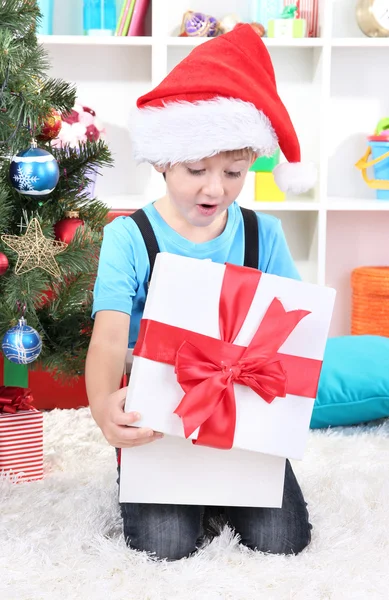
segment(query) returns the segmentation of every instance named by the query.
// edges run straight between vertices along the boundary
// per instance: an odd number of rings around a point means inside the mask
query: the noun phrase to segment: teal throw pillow
[[[368,335],[329,338],[327,342],[319,385],[310,426],[312,429],[338,426],[353,425],[389,416],[389,338],[385,337]]]

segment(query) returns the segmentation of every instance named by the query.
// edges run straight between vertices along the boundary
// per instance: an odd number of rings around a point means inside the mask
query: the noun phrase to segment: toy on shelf
[[[285,200],[285,193],[280,190],[275,182],[273,173],[269,172],[256,172],[255,175],[255,201],[263,202],[276,202]]]
[[[251,0],[250,5],[249,14],[250,20],[254,23],[259,23],[263,24],[266,33],[269,21],[273,19],[278,18],[282,12],[284,5],[284,0]]]
[[[369,147],[363,157],[355,165],[362,173],[363,178],[366,184],[372,189],[376,189],[376,196],[378,200],[389,200],[389,117],[380,120],[373,135],[368,136]],[[366,170],[373,166],[374,179],[369,179]],[[372,160],[369,160],[370,155],[372,155]]]
[[[271,157],[262,156],[258,157],[249,170],[255,173],[255,201],[276,202],[285,200],[285,193],[280,190],[276,184],[273,173],[274,168],[278,165],[280,158],[280,152],[279,147]]]
[[[356,18],[358,26],[365,35],[371,37],[389,37],[389,0],[358,0],[356,8]]]
[[[279,164],[280,156],[280,152],[279,147],[274,154],[270,157],[262,156],[258,157],[251,167],[249,171],[254,171],[255,173],[260,172],[272,172],[275,167]]]
[[[271,19],[268,24],[268,29],[267,33],[269,38],[302,38],[306,36],[307,26],[306,20],[299,17],[299,9],[298,4],[285,6],[279,18]]]
[[[298,2],[295,0],[284,0],[284,5],[287,7],[291,5],[297,5],[298,9],[297,18],[301,19],[305,19],[306,23],[306,37],[317,37],[319,34],[319,13],[318,6],[319,0],[298,0]],[[326,0],[321,0],[323,4]]]
[[[218,35],[219,31],[219,21],[214,17],[200,12],[188,11],[184,13],[181,28],[181,35],[184,34],[189,37],[214,37]]]
[[[212,16],[200,12],[186,11],[183,16],[179,37],[215,37],[230,32],[238,25],[242,24],[243,22],[237,14],[228,14],[220,20],[219,20]],[[255,32],[262,38],[266,33],[265,28],[260,22],[255,22],[250,23]]]
[[[236,25],[241,22],[241,21],[238,15],[234,14],[228,14],[219,21],[219,31],[222,33],[227,33],[233,30]]]

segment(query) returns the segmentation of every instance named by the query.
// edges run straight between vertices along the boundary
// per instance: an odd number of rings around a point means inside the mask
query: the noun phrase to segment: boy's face
[[[200,160],[196,162],[176,164],[167,168],[160,168],[156,167],[159,172],[165,172],[168,196],[174,207],[185,221],[191,225],[198,227],[208,226],[214,221],[219,218],[236,199],[241,191],[249,168],[256,157],[247,153],[220,153],[220,154]]]

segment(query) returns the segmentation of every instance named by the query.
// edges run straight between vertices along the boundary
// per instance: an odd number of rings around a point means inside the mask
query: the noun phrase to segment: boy
[[[197,258],[210,258],[216,262],[242,265],[246,259],[247,239],[254,248],[259,247],[254,266],[262,271],[299,279],[278,219],[264,214],[250,214],[256,223],[248,239],[245,217],[236,203],[249,168],[258,155],[272,155],[278,144],[289,162],[278,166],[275,175],[280,188],[298,193],[314,184],[314,169],[301,166],[299,142],[288,114],[277,93],[272,63],[263,42],[249,25],[240,25],[231,32],[197,47],[152,91],[139,99],[132,135],[135,158],[149,162],[165,177],[167,194],[143,209],[152,232],[144,233],[150,246],[150,237],[159,250]],[[86,365],[86,383],[92,415],[110,444],[117,448],[153,443],[162,435],[149,429],[132,427],[140,417],[135,413],[123,413],[127,388],[119,389],[127,350],[134,347],[144,306],[152,262],[137,222],[131,217],[120,217],[105,228],[95,289],[93,314],[95,322]],[[223,515],[240,536],[243,544],[260,551],[282,554],[298,553],[308,545],[311,535],[306,504],[289,462],[287,460],[283,504],[281,509],[258,508],[182,506],[122,503],[121,508],[125,538],[129,546],[172,560],[188,556],[195,551],[211,517]]]

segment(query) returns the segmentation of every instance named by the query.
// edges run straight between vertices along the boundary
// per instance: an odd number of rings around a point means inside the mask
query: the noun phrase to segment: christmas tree
[[[4,384],[27,387],[27,369],[39,367],[51,371],[57,376],[76,376],[82,373],[91,331],[91,317],[92,293],[103,229],[108,213],[107,207],[91,195],[88,189],[96,172],[112,163],[111,152],[104,141],[93,136],[76,145],[54,143],[59,129],[72,112],[76,99],[76,88],[69,83],[48,77],[49,59],[36,36],[36,27],[41,17],[36,0],[0,0],[0,339],[4,356]]]

